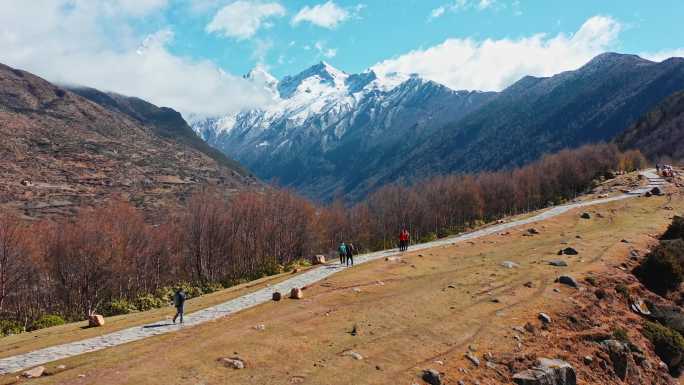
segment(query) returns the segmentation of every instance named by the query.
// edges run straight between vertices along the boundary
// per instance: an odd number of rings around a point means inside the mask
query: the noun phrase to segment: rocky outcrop
[[[518,373],[513,376],[514,383],[518,385],[577,385],[575,369],[568,363],[562,360],[545,358],[540,358],[533,368]]]
[[[608,353],[613,366],[613,369],[617,377],[624,381],[629,374],[630,366],[630,357],[631,351],[627,345],[617,340],[606,340],[601,343],[603,347]]]

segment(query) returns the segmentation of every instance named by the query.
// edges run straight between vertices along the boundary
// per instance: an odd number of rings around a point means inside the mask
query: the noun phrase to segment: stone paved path
[[[42,349],[16,356],[0,359],[0,374],[13,373],[64,358],[95,351],[146,338],[179,330],[179,326],[173,324],[166,320],[151,324],[133,327],[93,338]],[[218,305],[186,315],[184,328],[226,316],[271,300],[273,291],[279,291],[287,295],[292,288],[310,285],[344,269],[340,264],[333,264],[315,268],[279,283],[242,296]],[[664,181],[650,169],[641,173],[649,182],[648,186],[625,194],[608,198],[568,204],[551,208],[533,217],[495,225],[476,231],[427,243],[411,246],[410,251],[421,250],[453,244],[500,232],[507,229],[545,220],[562,214],[576,208],[596,205],[638,196],[656,186],[662,186]],[[355,263],[359,264],[399,254],[397,248],[361,255],[355,258]]]

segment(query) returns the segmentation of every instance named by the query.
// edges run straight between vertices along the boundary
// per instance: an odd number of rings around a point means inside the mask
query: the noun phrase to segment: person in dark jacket
[[[346,254],[346,265],[349,266],[353,266],[354,264],[353,256],[356,252],[356,250],[353,244],[354,243],[349,243],[348,245],[347,243]]]
[[[176,313],[173,319],[173,323],[175,324],[178,317],[180,318],[180,323],[183,324],[184,304],[186,299],[186,295],[182,289],[183,288],[177,288],[174,295],[174,305],[176,309]]]

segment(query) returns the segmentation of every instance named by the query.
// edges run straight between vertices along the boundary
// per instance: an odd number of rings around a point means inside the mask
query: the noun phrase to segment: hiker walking
[[[658,163],[656,163],[656,171],[657,175],[660,175],[660,164]]]
[[[354,265],[353,256],[356,251],[355,247],[354,247],[353,243],[349,243],[346,248],[346,265],[349,266],[351,265],[352,266]]]
[[[399,236],[399,241],[400,251],[403,251],[402,252],[407,250],[410,237],[408,230],[405,228],[403,228]]]
[[[176,313],[172,320],[175,325],[177,317],[180,317],[180,323],[183,324],[184,304],[186,299],[186,295],[182,288],[177,288],[174,295],[174,305],[176,309]]]
[[[347,247],[345,243],[343,242],[339,245],[338,250],[338,252],[340,260],[340,264],[344,264],[347,256]]]

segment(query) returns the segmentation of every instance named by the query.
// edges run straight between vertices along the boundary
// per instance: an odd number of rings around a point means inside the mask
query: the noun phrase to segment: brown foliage
[[[24,224],[8,216],[0,217],[0,312],[26,323],[47,312],[59,313],[71,319],[78,319],[112,301],[119,299],[135,300],[137,296],[153,293],[163,287],[185,281],[203,286],[221,284],[227,286],[243,279],[252,279],[280,271],[280,265],[286,265],[297,259],[335,250],[338,243],[352,241],[360,251],[394,247],[400,229],[405,226],[411,233],[411,240],[428,240],[462,231],[487,221],[560,203],[590,189],[596,179],[617,170],[631,170],[645,164],[640,153],[632,151],[622,154],[613,145],[593,145],[574,150],[565,150],[518,169],[474,175],[450,175],[432,178],[410,186],[396,184],[385,186],[351,208],[338,201],[322,208],[288,191],[240,192],[227,199],[220,191],[207,190],[196,193],[185,208],[160,226],[146,223],[140,212],[128,203],[111,203],[99,209],[82,211],[77,217],[62,221]]]

